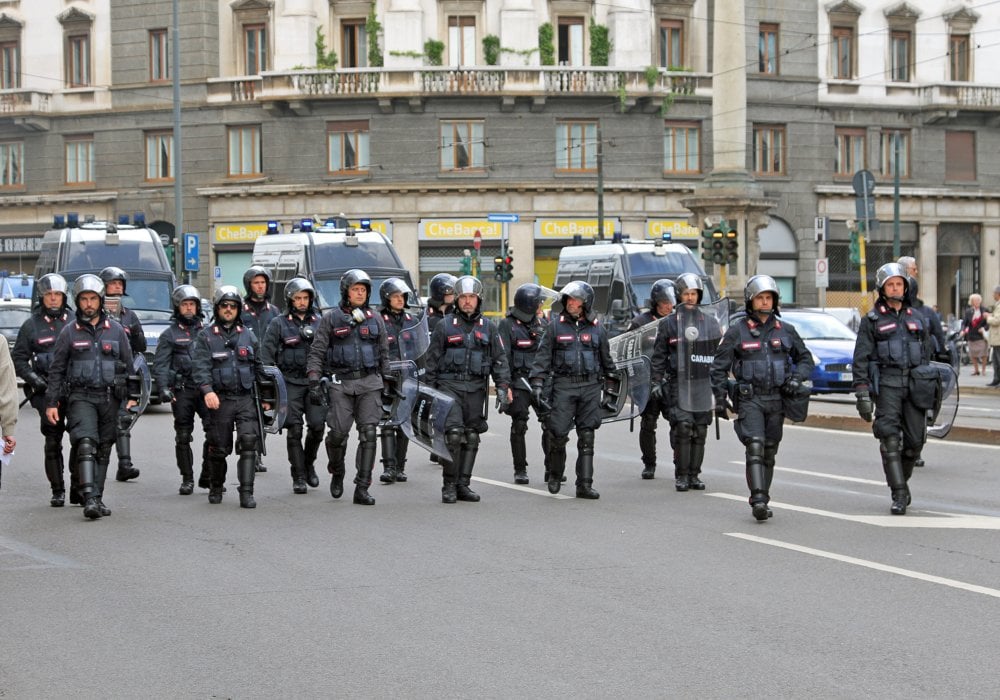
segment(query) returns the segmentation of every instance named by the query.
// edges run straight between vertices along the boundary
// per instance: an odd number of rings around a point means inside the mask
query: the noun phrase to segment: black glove
[[[781,388],[781,393],[787,397],[794,397],[799,396],[803,387],[802,381],[797,377],[793,376],[789,376],[785,381]]]
[[[663,395],[663,390],[662,383],[660,382],[653,381],[651,385],[650,390],[649,400],[653,402],[658,402],[662,401]]]
[[[717,417],[723,420],[730,420],[729,412],[730,404],[729,406],[728,397],[724,395],[716,396],[714,412]]]
[[[128,388],[127,377],[119,374],[115,376],[112,387],[112,391],[115,398],[119,400],[127,400],[129,393]]]
[[[873,413],[874,409],[872,400],[868,391],[859,391],[855,393],[856,399],[856,407],[860,417],[867,422],[871,422],[873,418]]]
[[[504,386],[497,386],[496,391],[497,411],[502,414],[508,413],[511,403],[508,399],[508,388],[505,384]]]
[[[168,387],[164,387],[160,389],[159,395],[161,403],[168,404],[174,400],[175,396],[174,392]]]
[[[310,403],[315,406],[320,406],[324,405],[324,399],[323,388],[318,380],[309,380],[309,389],[308,391]]]
[[[30,386],[35,394],[44,394],[47,389],[47,381],[35,372],[30,372],[25,378],[25,380]]]

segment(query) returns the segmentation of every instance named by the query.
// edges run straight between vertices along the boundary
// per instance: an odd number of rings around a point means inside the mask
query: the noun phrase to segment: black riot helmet
[[[315,304],[316,294],[314,286],[310,283],[308,279],[301,277],[295,277],[286,284],[284,292],[286,304],[286,310],[290,312],[294,311],[293,304],[293,297],[300,292],[305,292],[309,294],[309,306],[307,310],[313,308]]]
[[[62,297],[62,302],[58,308],[51,308],[45,307],[51,315],[55,315],[67,308],[68,302],[68,285],[64,277],[56,273],[48,273],[39,278],[36,284],[36,288],[38,293],[38,304],[44,307],[44,294],[51,292],[61,293]]]
[[[685,291],[691,289],[697,290],[697,303],[701,305],[704,294],[704,285],[701,279],[697,274],[691,273],[682,273],[677,278],[675,284],[676,293],[679,298]]]
[[[348,290],[353,286],[357,284],[361,284],[365,286],[367,291],[364,305],[367,306],[371,296],[371,290],[372,286],[370,277],[365,271],[358,269],[351,269],[343,274],[340,281],[341,306],[346,308],[349,303],[348,298]]]
[[[201,297],[197,288],[189,284],[181,284],[174,288],[171,294],[171,299],[175,315],[180,316],[180,306],[183,301],[193,301],[196,305],[196,316],[200,316],[202,312],[201,301]]]
[[[674,306],[676,302],[675,286],[673,282],[667,279],[658,279],[652,286],[650,290],[649,307],[652,312],[655,312],[659,303],[667,302]]]
[[[593,310],[592,310],[595,294],[592,286],[585,282],[579,281],[570,281],[560,292],[562,307],[565,309],[567,299],[571,297],[582,302],[583,316],[589,321],[593,321]]]
[[[106,288],[109,283],[117,280],[122,282],[122,295],[127,294],[127,288],[128,274],[122,269],[115,266],[108,266],[100,271],[99,276]]]
[[[444,296],[455,294],[455,284],[457,278],[453,275],[446,273],[439,273],[430,280],[429,287],[429,298],[428,303],[432,306],[436,308],[444,304]]]
[[[232,285],[223,285],[217,289],[213,297],[213,315],[218,318],[218,309],[220,304],[224,302],[235,302],[240,309],[243,304],[243,300],[237,288]],[[240,319],[237,314],[237,321]]]
[[[744,289],[745,307],[747,314],[754,313],[752,306],[752,300],[757,296],[764,293],[769,292],[773,294],[773,308],[771,312],[776,315],[780,315],[779,305],[780,297],[780,292],[776,282],[771,276],[758,274],[751,277],[747,282]]]
[[[263,276],[266,281],[265,299],[270,299],[272,284],[271,274],[264,268],[258,265],[254,265],[247,269],[243,276],[243,285],[245,292],[248,297],[252,295],[251,288],[251,283],[254,278],[258,276]]]
[[[474,294],[477,298],[477,305],[473,315],[478,314],[482,307],[483,285],[479,279],[470,275],[465,275],[456,279],[454,285],[454,293],[456,296],[456,306],[458,297],[465,294]]]
[[[519,286],[515,292],[513,306],[511,309],[511,315],[525,323],[531,323],[535,318],[537,314],[538,308],[542,300],[542,289],[540,285],[533,283],[526,283]]]
[[[885,299],[890,299],[894,301],[903,301],[907,299],[908,292],[910,284],[910,280],[903,266],[895,262],[885,264],[878,268],[876,275],[876,286],[879,296]],[[904,284],[904,293],[902,298],[891,298],[886,296],[883,289],[886,282],[893,277],[901,277]]]
[[[408,306],[411,293],[409,286],[401,279],[397,277],[390,277],[383,282],[379,288],[379,296],[382,307],[386,309],[390,307],[389,301],[391,296],[396,293],[402,294],[404,299],[404,307]]]

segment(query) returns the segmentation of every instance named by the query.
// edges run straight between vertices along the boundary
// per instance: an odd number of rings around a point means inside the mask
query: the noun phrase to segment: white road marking
[[[865,438],[874,444],[876,442],[870,431],[858,431],[813,427],[786,423],[783,428],[787,430],[810,431],[836,435],[841,438],[853,436]],[[973,447],[991,450],[1000,450],[1000,445],[986,444],[953,440],[946,440],[949,445],[959,445],[963,447]],[[942,441],[935,439],[928,440],[928,444],[938,444]]]
[[[885,480],[874,480],[827,473],[776,466],[774,470],[785,472],[836,480],[878,486],[885,486]],[[736,465],[745,465],[744,461],[734,460],[729,463]]]
[[[472,477],[472,480],[478,482],[524,492],[556,499],[574,499],[576,496],[567,495],[562,493],[556,494],[552,494],[545,490],[536,489],[528,486],[514,484],[481,477]],[[563,483],[562,488],[565,489],[568,485]],[[575,489],[575,485],[570,484],[571,487]]]
[[[81,564],[65,556],[37,548],[22,542],[0,536],[0,556],[6,557],[0,565],[0,569],[10,570],[21,569],[54,568],[83,568]]]
[[[740,533],[723,533],[728,536],[770,546],[781,548],[862,567],[967,591],[1000,598],[1000,590],[956,580],[937,576],[883,564],[876,562],[771,539]]]
[[[774,509],[782,509],[863,524],[892,528],[926,528],[951,529],[1000,530],[1000,517],[977,515],[957,514],[923,511],[924,515],[913,515],[919,511],[910,509],[909,514],[904,516],[884,515],[855,515],[818,509],[771,500],[768,504]],[[747,497],[717,492],[712,492],[705,495],[747,503]]]

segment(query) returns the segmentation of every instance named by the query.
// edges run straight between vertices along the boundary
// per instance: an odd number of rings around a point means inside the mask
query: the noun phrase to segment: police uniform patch
[[[745,351],[754,350],[758,350],[762,347],[760,341],[746,341],[741,344],[741,349]]]

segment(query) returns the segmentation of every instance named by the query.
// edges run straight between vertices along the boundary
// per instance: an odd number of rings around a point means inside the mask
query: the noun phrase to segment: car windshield
[[[0,328],[9,329],[19,329],[24,322],[31,316],[31,310],[25,307],[0,308]]]
[[[851,329],[834,317],[823,314],[800,314],[788,312],[784,316],[794,327],[804,341],[811,340],[846,340],[855,341],[856,335]]]

